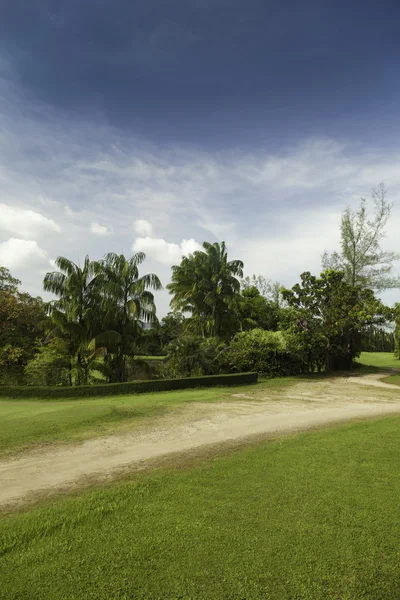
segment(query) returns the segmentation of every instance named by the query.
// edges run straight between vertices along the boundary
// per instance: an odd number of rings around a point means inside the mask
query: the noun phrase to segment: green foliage
[[[260,295],[264,297],[268,302],[276,305],[279,307],[281,304],[281,291],[282,285],[277,281],[273,282],[267,279],[261,275],[254,275],[254,274],[250,277],[249,275],[241,280],[241,288],[243,291],[248,290],[255,287],[259,291]]]
[[[103,354],[104,350],[97,351],[95,338],[102,330],[102,315],[100,311],[100,303],[98,267],[98,263],[91,261],[87,255],[82,268],[64,257],[58,257],[55,263],[59,271],[46,274],[43,284],[45,290],[56,295],[58,299],[49,303],[48,308],[54,327],[49,338],[58,337],[64,340],[67,345],[72,367],[76,374],[75,380],[78,385],[88,383],[90,364],[98,358],[99,353]]]
[[[0,292],[6,292],[12,294],[16,294],[18,290],[19,285],[21,284],[21,281],[13,277],[8,269],[0,265]]]
[[[204,250],[194,252],[191,256],[183,257],[180,265],[172,267],[172,281],[167,287],[173,297],[171,301],[171,307],[175,310],[191,313],[191,317],[186,322],[187,331],[194,334],[210,337],[220,337],[229,336],[235,327],[234,314],[236,307],[236,301],[240,291],[240,284],[237,277],[243,277],[243,263],[238,260],[228,261],[227,250],[224,242],[211,244],[205,241],[203,245]]]
[[[70,387],[45,387],[23,386],[0,386],[0,397],[19,398],[77,398],[133,394],[184,389],[200,387],[211,387],[220,385],[224,386],[257,383],[257,373],[236,373],[232,374],[214,375],[175,379],[165,379],[146,381],[140,381],[99,385],[78,386]]]
[[[376,327],[372,326],[365,328],[362,332],[362,339],[361,346],[363,352],[389,352],[394,353],[395,349],[395,334],[393,331],[389,331],[381,327]]]
[[[142,332],[142,322],[155,322],[155,306],[153,294],[147,288],[160,289],[162,284],[154,273],[139,277],[139,266],[146,257],[142,252],[127,259],[122,255],[108,253],[102,261],[94,262],[86,257],[82,268],[66,258],[58,257],[56,264],[60,271],[46,274],[43,287],[59,297],[48,306],[54,325],[52,336],[61,338],[67,344],[75,380],[77,385],[89,383],[93,377],[92,373],[99,369],[110,382],[124,381],[128,380],[127,367],[127,357],[133,358]]]
[[[158,331],[161,347],[164,348],[168,346],[172,341],[178,338],[183,334],[184,330],[185,317],[181,312],[178,311],[174,312],[170,312],[161,320],[160,325]]]
[[[170,343],[167,349],[167,358],[159,368],[160,375],[164,377],[186,377],[215,374],[218,370],[216,359],[218,352],[218,348],[220,344],[219,340],[212,338],[202,338],[198,336],[186,334],[181,336]]]
[[[385,185],[382,183],[372,191],[372,197],[375,208],[374,218],[370,219],[367,212],[366,200],[362,197],[358,212],[353,212],[349,207],[344,211],[341,222],[341,253],[335,252],[331,254],[325,252],[322,258],[322,265],[324,269],[332,269],[343,272],[346,283],[353,287],[358,285],[380,291],[385,289],[399,286],[399,278],[391,276],[394,261],[400,256],[393,252],[381,250],[381,242],[385,235],[385,228],[391,211],[392,205],[387,202]]]
[[[28,385],[39,386],[65,386],[70,385],[71,367],[68,347],[64,340],[60,339],[54,339],[48,343],[39,347],[38,351],[25,367],[24,371],[26,379]]]
[[[301,276],[301,284],[297,284],[290,290],[282,290],[284,299],[292,310],[290,331],[297,335],[300,344],[308,356],[307,360],[309,371],[316,367],[323,368],[319,361],[324,360],[326,370],[350,368],[353,360],[361,351],[361,332],[368,326],[383,324],[392,317],[392,311],[384,306],[381,301],[376,298],[371,290],[346,283],[344,273],[328,269],[318,278],[305,271]]]
[[[219,361],[221,368],[232,372],[249,371],[256,371],[265,376],[272,377],[287,376],[302,372],[304,360],[302,354],[297,346],[296,338],[287,332],[281,331],[267,331],[259,329],[254,329],[250,331],[238,333],[234,338],[229,346],[224,348],[219,355]]]
[[[2,270],[2,276],[3,280],[1,284],[3,288],[0,293],[0,384],[24,383],[24,368],[27,363],[35,354],[37,342],[43,337],[46,324],[46,318],[43,301],[39,298],[34,298],[26,293],[18,292],[13,283],[18,281],[6,274]]]
[[[123,382],[127,380],[126,356],[133,357],[137,349],[143,323],[156,323],[156,309],[153,295],[149,289],[160,290],[162,287],[159,279],[154,273],[139,276],[139,266],[145,259],[145,253],[137,253],[127,260],[124,255],[109,253],[99,264],[98,269],[104,314],[103,320],[109,330],[116,332],[117,338],[112,350],[112,356],[105,359],[112,365],[110,381],[115,382]]]
[[[249,330],[255,328],[259,328],[273,331],[277,330],[280,317],[280,309],[278,304],[274,301],[267,300],[260,292],[257,287],[253,286],[244,288],[237,300],[238,322],[242,330]]]

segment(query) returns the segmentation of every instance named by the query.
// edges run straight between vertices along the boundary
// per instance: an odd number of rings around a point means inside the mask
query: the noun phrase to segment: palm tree
[[[98,288],[98,263],[92,261],[86,256],[82,267],[64,257],[58,257],[54,263],[60,271],[47,273],[43,283],[44,289],[59,297],[48,304],[48,310],[56,327],[52,331],[51,336],[60,335],[67,338],[71,359],[71,372],[73,367],[72,362],[76,360],[77,378],[77,384],[87,383],[89,362],[98,354],[99,350],[93,340],[101,332],[101,316],[98,311],[100,292]],[[70,384],[72,380],[70,373]]]
[[[145,323],[152,323],[156,321],[156,309],[153,295],[148,288],[156,290],[163,289],[158,276],[152,273],[139,276],[139,266],[145,259],[145,253],[137,253],[127,260],[123,254],[108,253],[96,268],[103,296],[104,323],[120,335],[118,341],[114,346],[115,377],[117,381],[126,381],[126,355],[134,356],[135,344]]]
[[[204,336],[222,336],[226,330],[235,303],[240,290],[240,283],[237,277],[243,277],[243,262],[239,260],[228,261],[227,252],[225,242],[211,244],[205,241],[203,245],[204,251],[197,251],[190,255],[183,258],[180,265],[172,267],[172,281],[167,287],[172,295],[171,305],[173,309],[191,313],[191,318],[187,320],[189,328],[196,329]]]

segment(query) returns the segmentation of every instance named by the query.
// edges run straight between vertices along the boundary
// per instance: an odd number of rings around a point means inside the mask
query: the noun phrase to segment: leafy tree
[[[341,252],[323,253],[322,262],[323,269],[332,269],[345,272],[345,282],[354,287],[359,285],[373,289],[378,291],[399,286],[400,282],[398,277],[392,277],[393,262],[400,257],[393,252],[382,250],[381,245],[382,240],[385,236],[385,228],[391,212],[392,205],[386,199],[386,190],[382,182],[378,187],[372,191],[372,197],[375,208],[374,218],[369,218],[365,198],[361,199],[359,210],[354,213],[348,206],[344,211],[341,221]]]
[[[241,294],[237,301],[238,321],[242,330],[248,330],[258,328],[269,330],[276,330],[278,327],[280,312],[278,305],[274,302],[268,301],[260,292],[257,287],[253,286],[242,290]]]
[[[21,283],[21,281],[13,277],[8,269],[4,267],[0,266],[0,292],[8,292],[12,294],[17,294],[18,288]]]
[[[7,273],[2,282],[2,288],[0,292],[0,383],[24,383],[24,376],[23,371],[26,364],[35,354],[37,341],[43,337],[46,324],[46,318],[43,301],[39,298],[34,298],[28,294],[19,292],[16,287],[16,280]]]
[[[216,358],[218,351],[219,340],[209,338],[205,339],[202,337],[186,334],[177,338],[170,343],[167,349],[167,359],[160,369],[161,373],[164,377],[189,377],[193,376],[214,374],[218,369]]]
[[[102,332],[102,316],[100,308],[101,296],[99,286],[99,264],[92,261],[86,256],[82,267],[64,257],[58,257],[55,263],[59,271],[46,274],[43,284],[45,289],[59,297],[48,304],[48,310],[55,326],[50,337],[58,336],[64,338],[68,346],[70,357],[70,373],[76,372],[76,381],[77,385],[88,383],[88,375],[91,362],[96,359],[99,354],[104,353],[104,348],[96,348],[95,338]],[[70,381],[72,385],[72,374]]]
[[[382,327],[376,327],[372,326],[364,329],[362,333],[362,345],[361,347],[362,351],[371,352],[394,352],[395,348],[395,333]]]
[[[261,329],[255,329],[238,333],[231,342],[229,346],[222,349],[218,357],[218,361],[223,372],[240,372],[255,371],[269,377],[287,376],[299,373],[303,370],[304,360],[302,351],[295,336],[286,331],[265,331]]]
[[[28,385],[47,386],[65,386],[69,385],[70,371],[70,359],[68,346],[64,340],[56,338],[49,342],[40,346],[35,356],[29,361],[24,370],[25,375]]]
[[[207,337],[221,337],[228,334],[232,328],[232,317],[240,289],[240,283],[237,277],[243,277],[243,263],[239,260],[228,261],[227,252],[225,242],[211,244],[204,241],[203,246],[204,250],[195,252],[191,255],[183,258],[180,265],[172,267],[172,281],[167,287],[173,296],[171,303],[172,309],[191,313],[191,317],[187,321],[187,325],[191,331]]]
[[[299,338],[308,352],[308,363],[311,371],[319,356],[323,359],[327,370],[351,367],[353,358],[360,353],[361,333],[367,326],[383,324],[391,318],[392,312],[381,303],[374,295],[372,291],[359,285],[353,286],[346,283],[345,273],[332,270],[322,272],[319,278],[306,272],[301,275],[301,284],[297,284],[290,290],[283,290],[283,296],[292,311],[292,322],[291,329],[293,333],[297,332]]]
[[[103,297],[102,304],[104,312],[104,321],[110,330],[117,334],[113,339],[103,339],[106,343],[111,342],[111,356],[107,357],[107,361],[112,365],[112,380],[126,382],[126,356],[134,357],[142,330],[143,323],[156,323],[156,310],[153,293],[148,289],[160,290],[162,286],[158,276],[152,273],[139,276],[139,266],[145,259],[145,253],[137,253],[127,260],[123,254],[108,253],[96,268]]]
[[[185,316],[181,312],[177,311],[175,312],[169,312],[166,316],[162,318],[158,331],[160,342],[162,347],[166,347],[168,344],[182,335],[184,331]]]
[[[249,275],[241,280],[241,288],[243,291],[251,289],[255,287],[259,291],[260,295],[266,298],[270,302],[275,304],[279,307],[282,301],[280,290],[281,292],[282,285],[277,281],[273,282],[261,275],[256,275],[254,274],[250,277]]]

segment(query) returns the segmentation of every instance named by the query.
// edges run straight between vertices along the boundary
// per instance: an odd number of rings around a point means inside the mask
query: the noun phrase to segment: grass
[[[223,400],[236,401],[232,396],[236,388],[215,387],[211,388],[164,392],[158,392],[149,394],[62,400],[42,400],[38,399],[22,400],[0,399],[0,454],[3,454],[29,448],[37,444],[78,441],[131,428],[172,411],[186,403],[197,402],[217,402]],[[238,387],[239,393],[277,393],[282,389],[297,382],[293,377],[273,380],[268,380],[256,385]]]
[[[400,386],[400,375],[392,375],[382,379],[383,382],[389,383],[395,385]]]
[[[145,360],[143,361],[150,362],[154,361],[158,362],[162,362],[165,361],[166,357],[165,355],[162,355],[158,356],[137,356],[136,359]]]
[[[189,466],[157,470],[108,487],[47,503],[28,512],[11,514],[0,520],[0,598],[10,600],[125,600],[129,599],[234,600],[391,600],[400,597],[400,447],[398,441],[400,418],[392,417],[383,420],[364,422],[275,440]]]
[[[364,365],[377,367],[380,368],[400,368],[400,360],[394,357],[393,353],[383,352],[363,352],[357,360],[360,363]]]

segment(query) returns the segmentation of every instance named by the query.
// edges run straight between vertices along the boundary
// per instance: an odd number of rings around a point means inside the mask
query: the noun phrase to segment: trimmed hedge
[[[87,386],[65,387],[55,387],[17,386],[0,386],[0,397],[21,398],[57,399],[68,398],[77,398],[118,395],[146,393],[150,392],[175,390],[204,387],[225,386],[230,386],[257,383],[258,377],[258,373],[237,373],[231,374],[216,375],[177,379],[142,381]]]

